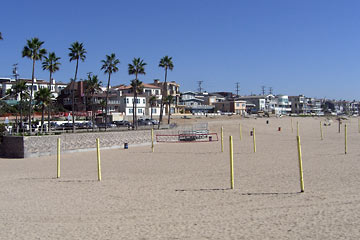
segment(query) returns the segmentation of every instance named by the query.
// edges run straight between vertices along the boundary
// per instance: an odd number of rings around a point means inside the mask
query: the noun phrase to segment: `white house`
[[[12,78],[0,78],[1,90],[0,95],[1,93],[1,97],[5,97],[6,96],[6,92],[7,90],[12,88],[12,86],[16,84],[16,80]],[[68,84],[59,82],[56,82],[55,79],[52,79],[51,93],[52,93],[54,99],[56,99],[61,91],[61,90],[65,89]],[[50,86],[49,82],[35,78],[34,80],[33,91],[33,96],[34,98],[36,92],[43,88],[49,88]],[[30,94],[31,89],[32,81],[31,79],[21,79],[21,78],[17,80],[22,80],[26,82],[26,86],[28,86],[28,90]],[[21,100],[19,98],[19,96],[17,100]]]

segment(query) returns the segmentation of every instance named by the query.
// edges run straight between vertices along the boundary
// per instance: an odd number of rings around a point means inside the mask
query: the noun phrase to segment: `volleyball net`
[[[204,142],[219,141],[217,133],[210,133],[208,129],[208,124],[206,123],[197,123],[197,124],[181,126],[175,129],[170,130],[162,133],[156,134],[156,142],[178,143],[181,142],[185,143],[186,142]]]

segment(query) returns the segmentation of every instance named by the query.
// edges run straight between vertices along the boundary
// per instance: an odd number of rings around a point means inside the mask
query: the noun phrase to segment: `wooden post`
[[[321,136],[321,140],[323,140],[323,132],[322,125],[322,121],[320,121],[320,130]]]
[[[345,123],[345,154],[347,154],[347,126]]]
[[[230,181],[231,189],[234,189],[234,177],[233,160],[233,141],[232,136],[229,136],[230,147],[229,152],[230,150]]]
[[[151,132],[151,144],[152,152],[154,152],[154,132],[152,127]]]
[[[100,153],[100,149],[99,138],[96,139],[97,151],[97,158],[98,174],[98,181],[101,181],[101,166]]]
[[[302,159],[301,144],[300,140],[300,136],[297,136],[297,142],[298,154],[299,166],[300,182],[301,192],[304,192],[304,187],[303,174]]]
[[[60,178],[60,156],[61,140],[59,137],[57,140],[57,178]]]

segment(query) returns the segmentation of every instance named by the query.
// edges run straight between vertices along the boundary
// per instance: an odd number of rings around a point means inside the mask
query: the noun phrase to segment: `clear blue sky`
[[[0,76],[6,77],[11,75],[12,64],[19,63],[19,72],[22,77],[31,77],[31,60],[21,58],[21,52],[27,38],[38,37],[45,42],[44,47],[61,57],[61,70],[54,75],[57,81],[67,82],[74,75],[75,63],[68,60],[68,48],[73,41],[83,42],[88,54],[85,62],[79,64],[79,78],[85,78],[87,72],[98,74],[104,83],[107,79],[100,69],[101,65],[100,61],[114,51],[120,60],[119,72],[113,75],[112,84],[129,84],[132,77],[127,74],[127,66],[134,57],[141,57],[147,62],[146,75],[141,77],[142,82],[151,82],[156,78],[163,80],[165,72],[157,66],[160,58],[166,55],[173,56],[174,70],[167,77],[181,84],[181,91],[197,90],[197,81],[202,80],[205,91],[235,91],[235,83],[240,82],[240,94],[260,93],[262,85],[273,88],[275,94],[304,95],[310,96],[352,100],[359,99],[360,61],[360,0],[305,0],[297,1],[283,0],[191,1],[187,0],[171,1],[144,0],[132,1],[39,1],[1,1],[0,31],[3,35],[4,40],[0,42]],[[48,79],[48,73],[41,70],[41,64],[36,64],[36,78]]]

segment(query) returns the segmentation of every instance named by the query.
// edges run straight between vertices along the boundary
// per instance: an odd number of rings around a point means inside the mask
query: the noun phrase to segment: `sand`
[[[135,147],[129,146],[128,150],[121,149],[105,150],[101,151],[102,169],[102,182],[97,182],[96,151],[62,154],[61,179],[56,179],[56,156],[22,159],[0,159],[0,239],[360,239],[360,157],[358,122],[355,118],[348,121],[348,154],[344,155],[344,133],[337,133],[337,123],[324,128],[324,141],[320,140],[319,118],[293,118],[295,131],[291,131],[290,118],[270,119],[268,125],[265,118],[239,120],[236,116],[219,119],[202,118],[195,121],[208,121],[212,132],[220,133],[220,125],[225,127],[225,151],[220,153],[220,142],[196,143],[157,143],[153,154],[149,146]],[[300,194],[299,174],[296,141],[296,121],[300,121],[300,134],[302,143],[305,192]],[[234,156],[235,190],[230,189],[228,140],[230,133],[234,138]],[[249,133],[252,127],[256,127],[257,152],[253,153],[252,138]],[[239,122],[243,125],[243,140],[239,140]],[[194,120],[178,120],[178,122],[194,122]]]

